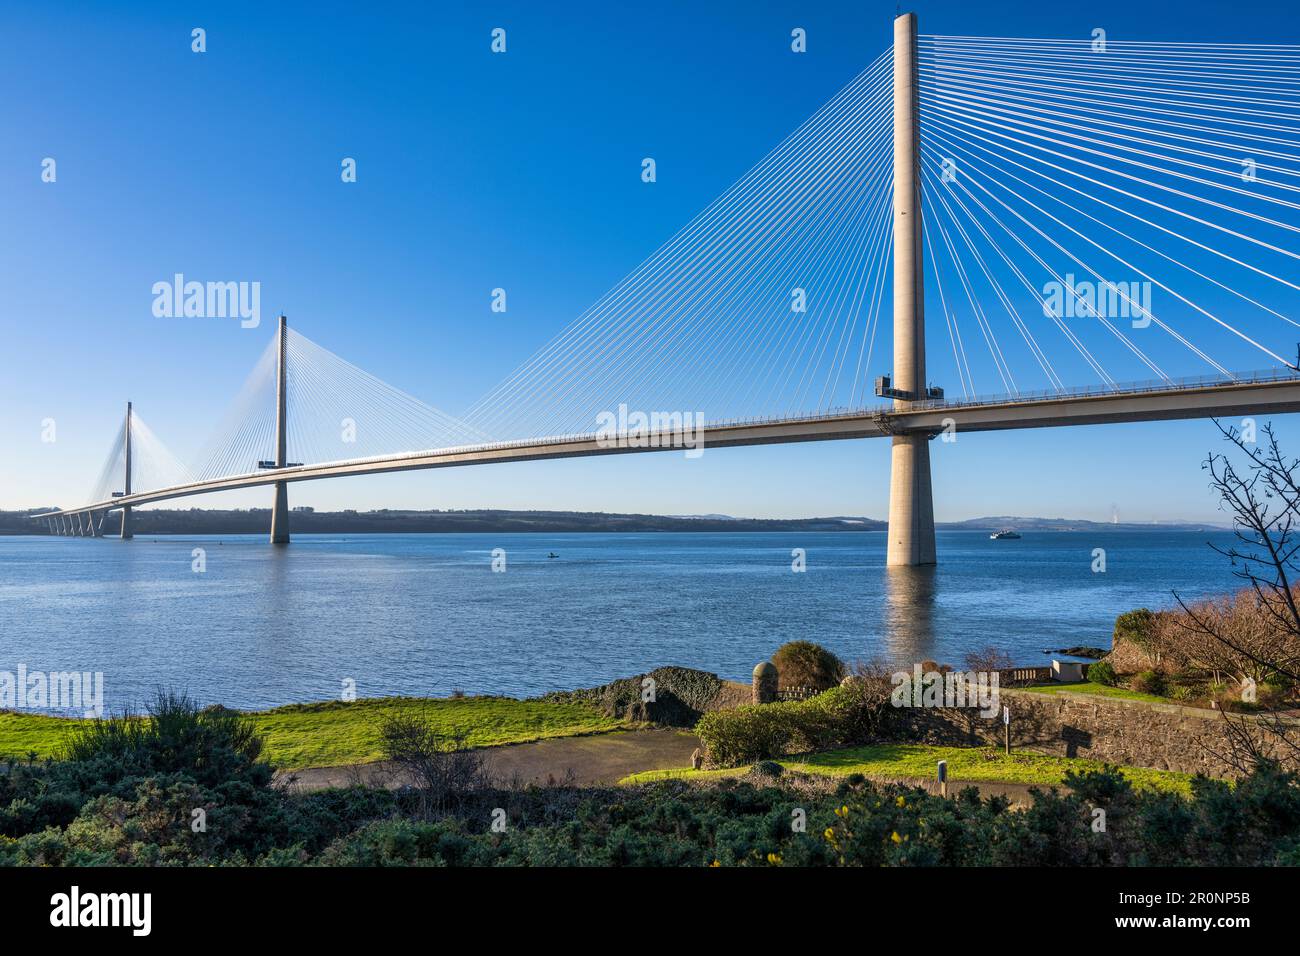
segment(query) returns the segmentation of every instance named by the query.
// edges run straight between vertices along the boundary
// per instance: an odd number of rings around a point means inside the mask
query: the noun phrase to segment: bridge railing
[[[1283,367],[1230,374],[1227,378],[1220,376],[1194,376],[1121,383],[1072,387],[1057,389],[1027,390],[1012,394],[983,395],[961,400],[936,399],[914,402],[911,407],[919,410],[1012,404],[1023,402],[1147,393],[1153,392],[1197,390],[1216,386],[1266,384],[1282,381],[1300,381],[1300,370]]]
[[[1216,386],[1262,384],[1290,381],[1300,382],[1300,369],[1282,367],[1220,376],[1198,376],[1069,388],[1025,391],[1014,394],[991,395],[959,400],[936,399],[911,403],[911,410],[934,410],[999,405],[1077,397],[1108,396],[1203,389]],[[295,468],[277,469],[279,475],[332,466],[360,465],[389,461],[395,462],[418,456],[449,455],[536,446],[555,445],[596,440],[601,434],[594,431],[424,449],[420,449],[356,458],[317,462]],[[807,415],[776,415],[714,420],[705,423],[705,427],[714,430],[777,424],[792,424],[862,418],[893,413],[892,405],[838,407]],[[266,474],[263,470],[254,470],[167,488],[151,489],[151,493],[215,484]],[[120,503],[107,501],[92,503],[70,511],[83,511]]]

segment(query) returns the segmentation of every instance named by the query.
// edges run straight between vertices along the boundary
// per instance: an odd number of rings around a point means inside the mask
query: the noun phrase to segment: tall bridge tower
[[[287,466],[287,388],[286,345],[287,317],[282,314],[279,318],[276,405],[275,467],[281,469]],[[271,526],[270,543],[275,544],[286,544],[290,542],[287,482],[278,480],[274,486],[275,490]]]
[[[910,12],[894,20],[893,125],[893,244],[894,409],[902,410],[927,397],[924,325],[922,223],[919,158],[919,101],[917,65],[917,16]],[[887,565],[935,565],[936,554],[928,435],[907,434],[892,437],[892,450]]]
[[[123,495],[129,497],[132,493],[132,436],[131,432],[132,422],[132,403],[128,400],[124,430],[124,488]],[[130,525],[131,509],[130,505],[124,505],[121,510],[121,523],[120,540],[127,540],[133,537]]]

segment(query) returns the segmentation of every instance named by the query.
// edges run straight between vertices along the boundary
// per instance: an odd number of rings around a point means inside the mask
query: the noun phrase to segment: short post
[[[1008,757],[1011,753],[1010,732],[1010,714],[1008,705],[1003,705],[1002,712],[1002,717],[1004,728],[1004,743],[1005,753]]]
[[[752,679],[752,699],[754,704],[760,704],[771,703],[777,699],[777,695],[779,675],[776,667],[769,661],[763,661],[754,668]]]
[[[947,764],[946,760],[939,760],[937,764],[937,779],[939,783],[941,796],[946,797],[948,793],[947,784]]]

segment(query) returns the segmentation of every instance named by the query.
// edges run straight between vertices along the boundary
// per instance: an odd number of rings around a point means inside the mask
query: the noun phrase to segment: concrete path
[[[693,751],[700,745],[698,738],[688,732],[659,729],[624,731],[543,740],[481,749],[488,757],[488,771],[494,783],[505,786],[522,784],[590,786],[614,784],[623,777],[645,770],[689,768]],[[276,775],[291,789],[305,792],[359,784],[392,788],[400,784],[391,766],[383,761],[362,765],[312,768]],[[1004,795],[1016,806],[1027,806],[1032,802],[1027,784],[992,782],[966,783],[954,780],[949,782],[949,795],[954,795],[966,786],[975,786],[983,797]],[[939,786],[936,780],[900,777],[872,778],[878,782],[918,786],[938,795]]]
[[[701,743],[693,734],[670,730],[632,730],[573,737],[554,738],[481,749],[488,758],[488,771],[494,783],[501,785],[536,783],[587,786],[615,783],[624,776],[646,770],[690,767],[692,753]],[[311,768],[276,775],[293,789],[310,791],[358,784],[392,787],[398,786],[391,766],[384,762],[354,766]]]

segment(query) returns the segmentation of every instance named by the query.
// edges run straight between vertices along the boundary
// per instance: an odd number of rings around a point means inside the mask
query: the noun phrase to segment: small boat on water
[[[1022,535],[1011,529],[1003,529],[989,535],[991,540],[1020,539]]]
[[[560,556],[554,552],[550,552],[547,557],[550,559],[558,558]]]

